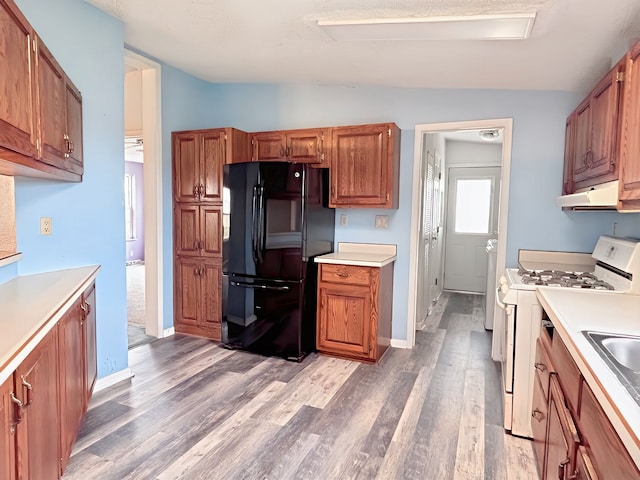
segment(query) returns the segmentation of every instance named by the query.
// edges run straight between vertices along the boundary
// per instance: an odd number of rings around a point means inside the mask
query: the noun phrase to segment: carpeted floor
[[[128,336],[128,348],[130,349],[153,341],[156,338],[145,334],[145,267],[144,263],[137,263],[126,266],[127,296]]]

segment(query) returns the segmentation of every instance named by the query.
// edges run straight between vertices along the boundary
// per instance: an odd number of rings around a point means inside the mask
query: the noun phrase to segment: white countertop
[[[396,261],[397,245],[370,244],[339,242],[337,252],[326,254],[314,258],[317,263],[322,263],[377,267],[381,267]]]
[[[586,330],[607,333],[640,335],[640,296],[549,287],[542,287],[537,290],[538,298],[554,324],[556,334],[560,335],[584,377],[636,464],[640,469],[640,407],[604,361],[582,332]]]
[[[30,275],[20,276],[0,285],[0,383],[7,379],[38,343],[51,329],[69,307],[95,279],[100,267],[96,265]]]

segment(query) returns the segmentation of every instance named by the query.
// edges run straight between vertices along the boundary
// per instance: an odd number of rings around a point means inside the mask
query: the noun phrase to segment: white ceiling
[[[374,85],[429,88],[469,88],[563,90],[586,92],[640,34],[640,0],[259,0],[84,0],[124,21],[125,44],[209,82],[338,84],[343,85]],[[335,42],[317,26],[316,20],[332,18],[412,17],[523,12],[537,10],[537,15],[530,38],[526,40],[460,41],[403,41]]]

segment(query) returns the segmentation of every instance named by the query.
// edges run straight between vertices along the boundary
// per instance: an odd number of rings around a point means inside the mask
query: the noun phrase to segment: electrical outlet
[[[52,235],[52,221],[51,217],[41,217],[40,220],[40,234],[43,235]]]
[[[346,214],[341,214],[340,219],[340,225],[343,226],[347,226],[348,224],[348,215]]]
[[[375,218],[375,228],[382,229],[387,229],[388,227],[388,216],[386,215],[376,215]]]

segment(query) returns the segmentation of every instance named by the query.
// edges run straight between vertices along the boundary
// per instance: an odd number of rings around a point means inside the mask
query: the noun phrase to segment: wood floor
[[[176,335],[130,351],[130,364],[136,378],[95,394],[63,479],[342,479],[537,479],[530,441],[506,435],[501,425],[502,412],[498,367],[490,358],[490,334],[482,327],[483,297],[445,293],[412,350],[390,349],[378,365],[369,365],[312,354],[299,364],[225,349],[205,340]]]

